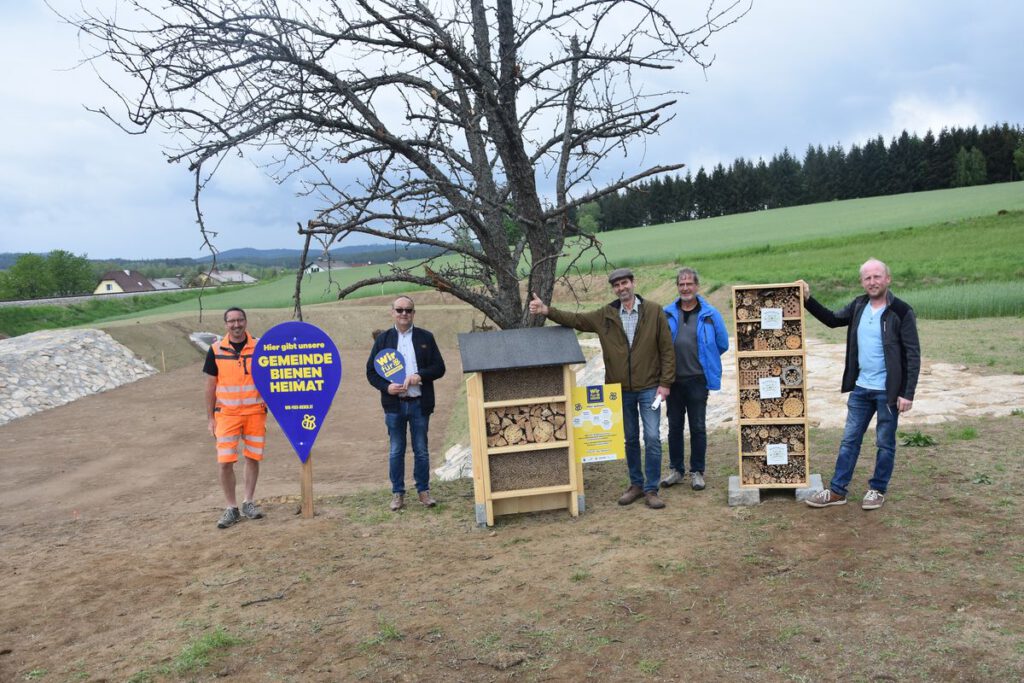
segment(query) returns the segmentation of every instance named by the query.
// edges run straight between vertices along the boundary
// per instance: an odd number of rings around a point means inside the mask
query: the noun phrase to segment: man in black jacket
[[[389,471],[393,494],[390,509],[397,512],[404,506],[406,433],[407,429],[412,440],[414,478],[420,503],[431,508],[438,503],[431,495],[429,482],[430,464],[427,439],[430,416],[435,406],[433,382],[445,374],[445,364],[434,338],[430,332],[412,325],[416,307],[411,298],[402,295],[393,302],[391,312],[395,325],[377,336],[366,365],[366,375],[369,383],[379,390],[390,442]],[[402,384],[393,383],[377,374],[375,367],[375,356],[383,349],[397,349],[404,357],[406,376]]]
[[[846,361],[841,391],[851,392],[845,429],[840,446],[834,475],[828,487],[805,501],[811,508],[845,504],[864,435],[873,416],[877,415],[876,426],[877,455],[874,472],[862,502],[862,509],[871,510],[882,507],[894,464],[898,419],[900,414],[911,410],[920,368],[920,349],[914,311],[907,303],[893,296],[889,289],[891,275],[888,266],[876,259],[870,259],[860,268],[860,281],[866,293],[838,311],[831,311],[810,296],[810,286],[802,280],[806,310],[828,327],[847,327]]]

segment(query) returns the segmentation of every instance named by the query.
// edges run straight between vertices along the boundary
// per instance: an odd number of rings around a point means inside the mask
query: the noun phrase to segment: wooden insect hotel
[[[569,365],[586,362],[574,333],[564,326],[459,334],[459,342],[463,371],[472,374],[466,379],[477,524],[493,526],[495,516],[565,508],[576,517],[584,508],[582,464],[576,460],[573,443],[571,404],[575,373]]]
[[[800,283],[733,286],[733,303],[736,345],[738,417],[739,425],[739,474],[741,488],[805,488],[809,482],[809,440],[808,435],[806,356],[803,300]]]

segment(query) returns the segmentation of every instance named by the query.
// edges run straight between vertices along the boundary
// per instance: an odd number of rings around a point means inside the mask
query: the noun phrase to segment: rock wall
[[[131,351],[100,330],[86,329],[62,329],[36,332],[0,341],[0,424],[68,403],[77,399],[147,377],[157,372],[154,368],[135,357]]]

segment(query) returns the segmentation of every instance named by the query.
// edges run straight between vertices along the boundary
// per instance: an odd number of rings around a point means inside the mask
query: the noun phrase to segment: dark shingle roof
[[[101,283],[104,280],[113,280],[125,292],[131,292],[152,291],[156,289],[153,285],[147,278],[137,271],[119,270],[113,270],[105,273],[100,279]]]
[[[467,372],[584,363],[585,359],[573,330],[567,327],[551,326],[545,327],[458,334],[463,371]]]

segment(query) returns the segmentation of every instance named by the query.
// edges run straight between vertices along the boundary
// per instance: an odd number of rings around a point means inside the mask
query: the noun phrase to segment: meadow
[[[768,245],[774,246],[824,238],[883,232],[901,228],[936,225],[967,218],[993,214],[1002,211],[1024,211],[1024,181],[993,185],[830,202],[617,231],[598,234],[606,253],[612,262],[661,263],[668,257],[686,260],[698,255],[728,252]]]
[[[1024,314],[1021,281],[1024,277],[1024,259],[1007,245],[1024,243],[1024,210],[999,215],[992,215],[874,233],[845,235],[782,245],[761,246],[727,253],[677,257],[677,262],[691,265],[700,271],[707,282],[730,284],[808,280],[817,299],[834,306],[861,292],[856,276],[859,265],[872,256],[884,259],[892,269],[893,289],[914,306],[920,317],[940,319]]]
[[[701,270],[707,288],[737,283],[791,281],[800,277],[811,282],[817,298],[832,305],[857,292],[856,266],[872,255],[887,261],[893,269],[893,287],[917,308],[921,317],[937,318],[1022,315],[1021,281],[1024,277],[1024,263],[1008,245],[1024,243],[1024,182],[825,203],[598,234],[609,263],[597,262],[592,266],[599,271],[611,265],[648,266],[653,277],[671,279],[675,264],[687,263]],[[156,307],[157,298],[92,303],[78,306],[0,309],[0,331],[13,336],[27,331],[134,318],[138,316],[221,310],[230,306],[249,308],[293,308],[296,276],[291,274],[250,287],[181,295]],[[384,274],[387,266],[373,265],[303,276],[302,303],[306,305],[336,301],[340,289],[360,279]],[[354,299],[422,289],[398,282],[370,286],[349,296]]]

